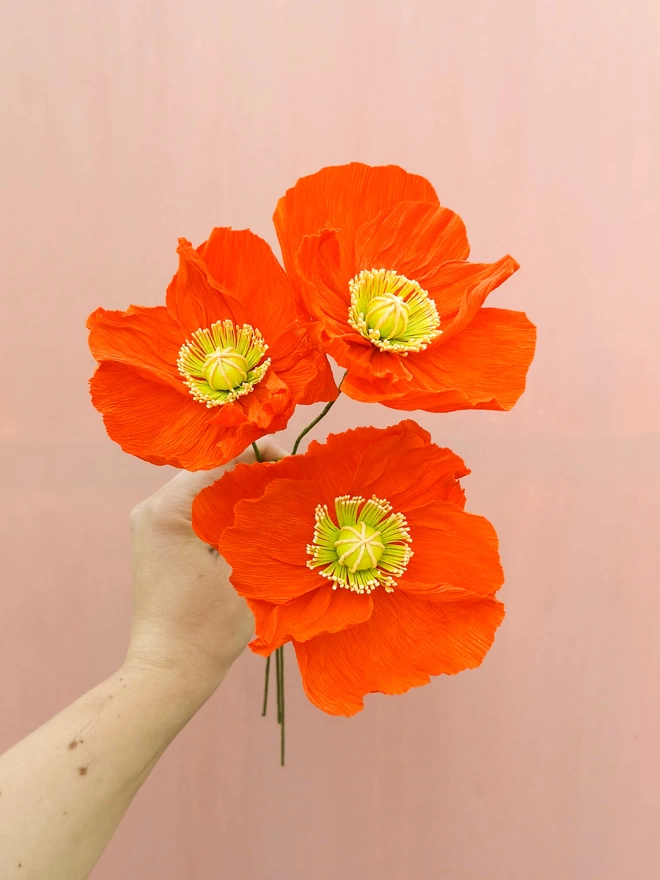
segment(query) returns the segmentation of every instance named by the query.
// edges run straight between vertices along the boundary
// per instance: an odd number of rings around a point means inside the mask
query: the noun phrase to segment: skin
[[[235,593],[229,581],[230,567],[217,553],[198,539],[191,528],[191,504],[197,493],[233,467],[233,463],[213,471],[194,473],[182,472],[132,511],[130,519],[133,554],[133,613],[128,652],[120,669],[0,757],[0,876],[5,880],[81,880],[88,877],[134,797],[169,744],[217,688],[253,634],[253,618],[244,600]],[[287,454],[267,437],[258,444],[264,460],[275,460]],[[250,462],[255,460],[251,450],[236,460]]]

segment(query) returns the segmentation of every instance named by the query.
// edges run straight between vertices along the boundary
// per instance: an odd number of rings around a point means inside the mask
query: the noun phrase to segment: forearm
[[[164,750],[208,696],[169,671],[127,665],[0,757],[0,878],[30,880],[82,880],[88,876],[134,797]]]

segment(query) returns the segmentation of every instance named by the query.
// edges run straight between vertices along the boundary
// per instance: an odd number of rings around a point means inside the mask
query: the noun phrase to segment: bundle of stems
[[[285,706],[284,683],[284,646],[275,649],[275,666],[277,709],[277,720],[280,727],[280,760],[281,766],[285,766]],[[319,415],[309,424],[305,428],[296,439],[292,451],[292,455],[297,454],[301,440],[325,417],[334,404],[337,398],[327,404]],[[266,660],[265,677],[262,716],[266,716],[267,712],[270,680],[271,654]],[[263,462],[257,443],[252,443],[257,462]],[[341,381],[338,388],[341,390]]]

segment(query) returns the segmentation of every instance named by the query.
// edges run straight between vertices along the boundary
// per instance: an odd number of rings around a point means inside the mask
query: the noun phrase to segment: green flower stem
[[[296,439],[292,451],[292,455],[297,454],[298,448],[301,441],[327,414],[333,406],[340,395],[338,394],[337,398],[327,403],[327,404],[319,415],[308,425],[304,429]],[[342,377],[338,387],[339,393],[341,393],[341,386],[347,373],[347,370]]]
[[[275,652],[276,670],[277,694],[277,718],[278,724],[281,724],[281,670],[280,666],[281,662],[281,648],[277,648]]]
[[[281,733],[280,754],[281,766],[285,766],[285,701],[284,696],[285,692],[284,685],[284,649],[283,646],[279,648],[280,658],[280,715]]]
[[[284,688],[284,650],[283,646],[275,650],[277,706],[277,717],[281,732],[280,755],[281,765],[285,766],[285,711]],[[292,451],[292,455],[297,454],[301,440],[326,416],[338,398],[337,397],[326,405],[320,414],[309,424],[305,428],[296,439]],[[271,659],[272,655],[267,658],[266,664],[263,709],[262,716],[266,715],[267,710],[269,679]],[[252,443],[256,459],[259,463],[263,461],[257,445]],[[346,375],[346,371],[339,385],[339,391],[341,394],[341,386]]]
[[[270,670],[271,658],[272,657],[268,656],[266,662],[265,680],[264,689],[264,696],[263,703],[262,716],[265,716],[267,711],[269,684]]]
[[[335,400],[328,402],[328,403],[323,410],[300,434],[295,441],[292,451],[292,455],[297,454],[298,448],[301,441],[308,432],[325,417],[334,404]]]

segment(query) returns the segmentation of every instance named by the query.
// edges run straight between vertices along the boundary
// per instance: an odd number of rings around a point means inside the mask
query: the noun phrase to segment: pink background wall
[[[527,395],[512,414],[470,413],[419,417],[437,439],[462,453],[475,472],[466,482],[470,509],[491,517],[501,534],[508,618],[484,667],[397,698],[371,697],[366,712],[350,721],[329,718],[307,704],[289,653],[289,766],[278,768],[275,721],[258,717],[263,662],[246,653],[223,688],[162,759],[93,876],[98,880],[179,880],[185,878],[404,880],[625,880],[660,876],[658,788],[660,767],[659,515],[658,204],[660,6],[652,0],[469,0],[336,0],[332,4],[307,0],[54,0],[2,2],[2,276],[0,416],[2,563],[0,662],[0,748],[6,747],[115,668],[124,650],[129,614],[128,511],[170,474],[124,455],[107,438],[85,388],[92,367],[83,323],[93,307],[159,303],[174,266],[177,235],[200,241],[214,224],[251,227],[274,243],[270,217],[278,196],[299,176],[327,164],[355,160],[399,163],[432,179],[444,201],[467,221],[476,260],[513,253],[524,269],[492,298],[495,305],[525,308],[541,330]],[[397,422],[397,413],[342,401],[328,427]]]

